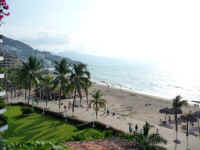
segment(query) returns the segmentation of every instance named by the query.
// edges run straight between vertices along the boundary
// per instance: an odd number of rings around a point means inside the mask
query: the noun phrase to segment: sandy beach
[[[139,126],[140,130],[146,121],[155,127],[151,130],[155,132],[157,129],[162,136],[169,142],[165,145],[168,150],[172,150],[174,149],[178,150],[182,150],[186,149],[186,137],[183,129],[181,129],[181,124],[179,127],[179,139],[181,142],[181,144],[176,144],[173,142],[175,138],[175,132],[173,122],[169,128],[160,126],[160,119],[164,120],[164,115],[159,113],[159,109],[166,107],[171,107],[172,101],[162,98],[153,96],[120,89],[97,84],[93,84],[88,93],[92,93],[92,91],[99,89],[104,93],[104,97],[107,101],[110,112],[115,112],[115,117],[111,116],[113,115],[106,116],[103,108],[99,113],[98,121],[121,130],[125,132],[129,133],[128,124],[131,123],[133,127],[137,124]],[[84,96],[83,101],[83,108],[79,107],[75,109],[74,116],[81,120],[87,121],[91,121],[96,120],[95,113],[93,109],[87,111],[86,100]],[[191,135],[189,137],[189,145],[192,150],[199,150],[199,146],[200,142],[199,137]],[[48,109],[52,111],[59,112],[58,105],[58,101],[48,102]],[[196,107],[188,106],[183,108],[183,112],[196,111],[200,109]],[[72,101],[72,99],[62,100],[62,112],[64,111],[63,106],[68,104],[69,101]],[[24,97],[19,97],[11,101],[13,102],[24,101]],[[67,110],[67,116],[71,116],[72,114],[71,110]],[[39,106],[44,107],[46,103],[40,103]],[[91,94],[88,99],[91,100]],[[172,120],[175,117],[171,116]],[[79,99],[76,100],[79,102]],[[197,124],[194,125],[197,126]]]
[[[92,88],[90,89],[90,93],[91,92],[98,89],[102,91],[104,95],[105,100],[106,99],[111,112],[114,112],[123,116],[128,116],[128,117],[143,121],[147,121],[152,123],[154,124],[158,124],[160,123],[160,119],[164,119],[164,115],[159,113],[159,110],[165,107],[172,107],[172,100],[150,95],[144,94],[143,94],[129,90],[130,91],[117,88],[114,88],[94,83]],[[183,107],[183,111],[186,113],[190,111],[195,111],[200,110],[200,109],[190,106],[186,106],[188,107]]]

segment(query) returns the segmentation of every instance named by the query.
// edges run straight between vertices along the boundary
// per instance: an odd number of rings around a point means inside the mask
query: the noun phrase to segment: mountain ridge
[[[22,61],[26,61],[29,56],[34,56],[38,58],[38,59],[42,59],[44,62],[45,67],[53,67],[55,61],[59,61],[63,58],[65,58],[70,64],[79,63],[78,61],[75,61],[67,57],[64,57],[53,54],[51,52],[45,51],[41,51],[37,49],[32,48],[31,46],[21,41],[6,37],[7,36],[2,36],[3,43],[1,44],[0,45],[0,53],[5,53],[16,56]]]

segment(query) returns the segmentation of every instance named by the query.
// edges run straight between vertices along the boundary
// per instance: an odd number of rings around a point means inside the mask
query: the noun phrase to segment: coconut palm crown
[[[152,133],[150,134],[151,125],[150,124],[146,122],[144,126],[143,127],[143,133],[135,132],[134,136],[133,134],[133,139],[135,144],[138,149],[139,150],[168,150],[164,147],[160,146],[160,144],[167,144],[167,141],[161,136],[157,133]]]

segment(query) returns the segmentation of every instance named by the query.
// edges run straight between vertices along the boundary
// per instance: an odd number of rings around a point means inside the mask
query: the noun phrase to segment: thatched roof
[[[197,120],[196,116],[194,114],[190,114],[188,115],[181,115],[180,117],[181,121],[185,122],[189,121],[190,122],[196,122]]]
[[[170,108],[166,107],[159,110],[160,113],[168,114],[172,114],[171,115],[175,114],[175,109],[174,108]],[[178,109],[177,112],[177,114],[182,114],[182,110]]]
[[[197,118],[200,118],[200,111],[197,111],[192,114]]]

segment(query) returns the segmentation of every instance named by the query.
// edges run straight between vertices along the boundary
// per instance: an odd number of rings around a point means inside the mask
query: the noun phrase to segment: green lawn
[[[40,114],[36,113],[34,113],[28,116],[23,117],[22,114],[21,110],[22,106],[10,106],[8,107],[7,108],[7,112],[5,113],[8,118],[8,124],[9,128],[3,135],[4,138],[8,140],[8,142],[25,142],[39,140],[47,140],[51,141],[56,142],[66,141],[71,139],[73,135],[77,135],[81,133],[85,133],[87,134],[91,132],[95,132],[95,134],[97,133],[100,135],[104,134],[103,133],[94,129],[85,129],[80,131],[79,132],[75,126],[65,123],[53,117]]]

